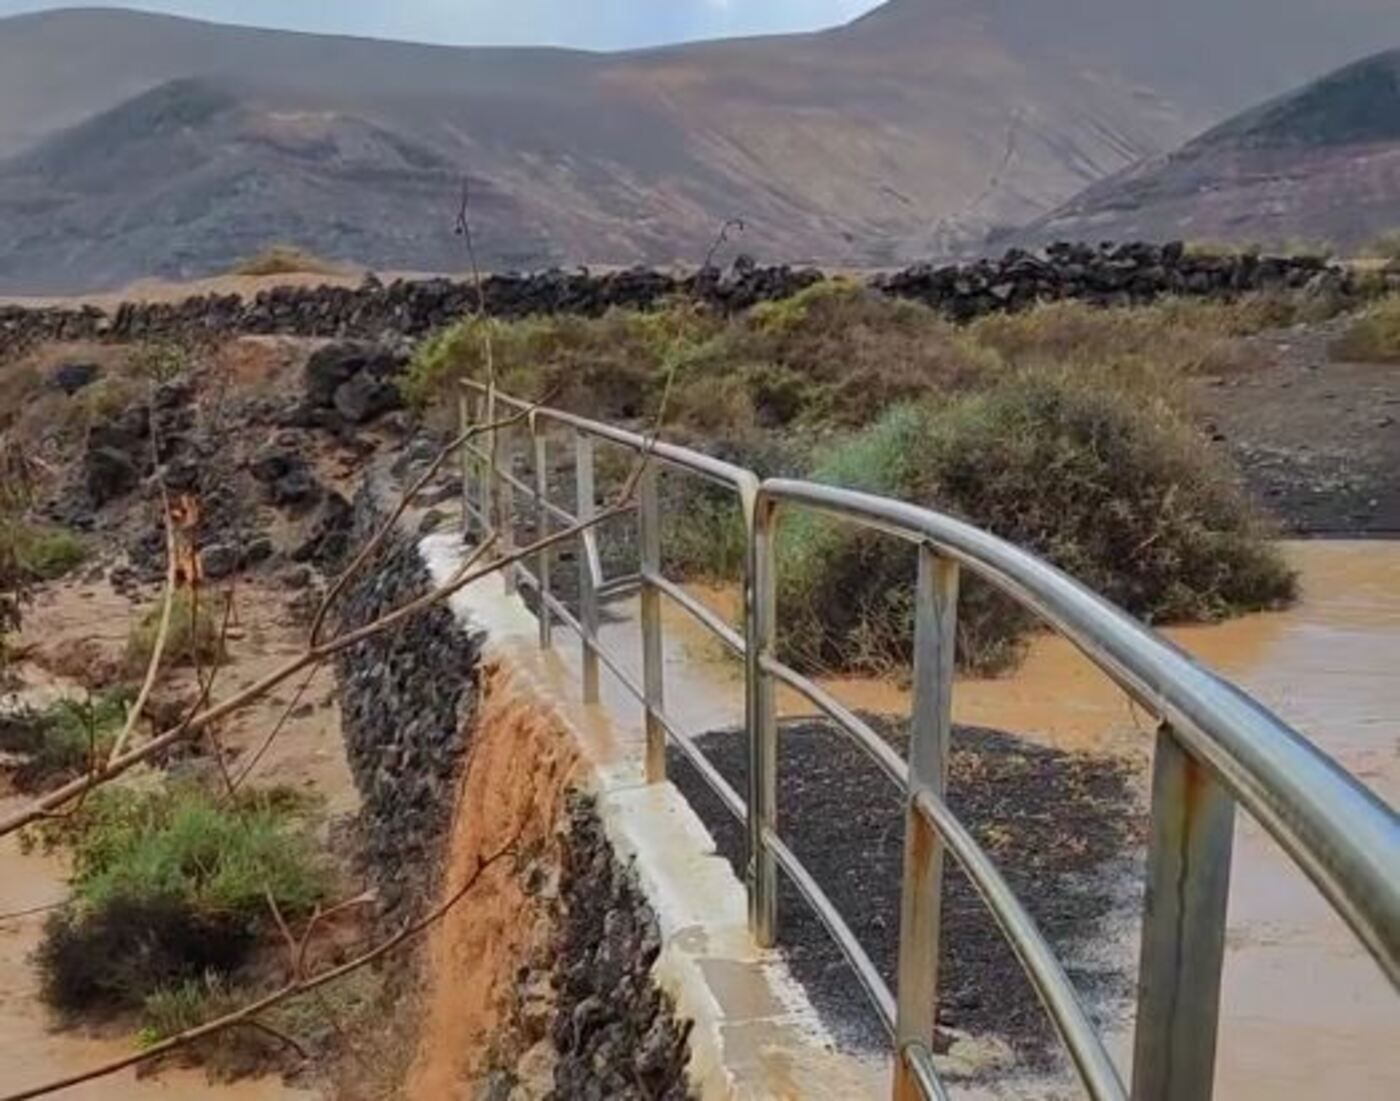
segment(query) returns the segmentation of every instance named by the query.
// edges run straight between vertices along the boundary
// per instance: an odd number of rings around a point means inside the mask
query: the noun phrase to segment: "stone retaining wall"
[[[366,868],[379,893],[382,916],[393,923],[419,910],[435,889],[445,836],[451,822],[458,774],[466,755],[479,653],[448,610],[438,606],[344,652],[336,659],[346,753],[362,802],[360,824]],[[413,542],[403,534],[392,537],[341,598],[340,629],[360,627],[427,591],[431,583]],[[353,548],[366,542],[383,517],[374,495],[367,487],[355,497]]]
[[[556,947],[555,985],[558,1001],[551,1036],[557,1057],[552,1101],[685,1101],[692,1096],[686,1077],[690,1023],[677,1021],[672,1000],[657,988],[652,971],[663,946],[657,922],[630,869],[620,863],[609,842],[592,799],[575,796],[569,808],[569,833],[560,885],[563,919]]]
[[[1314,257],[1191,256],[1179,244],[1160,246],[1137,243],[1120,246],[1053,245],[1041,255],[1012,250],[1001,259],[943,266],[921,265],[870,280],[887,294],[920,300],[958,319],[1023,307],[1037,300],[1070,298],[1105,304],[1141,303],[1166,294],[1224,298],[1248,291],[1325,286],[1347,294],[1353,289],[1351,275]],[[436,279],[385,284],[370,276],[360,287],[281,287],[262,291],[250,300],[237,295],[193,297],[176,303],[125,303],[110,314],[96,308],[0,306],[0,359],[44,340],[193,340],[210,335],[278,333],[311,337],[379,337],[392,332],[415,338],[469,314],[477,306],[477,290],[470,282]],[[826,277],[817,270],[758,266],[743,258],[726,274],[711,268],[685,277],[645,268],[597,275],[584,271],[491,276],[482,282],[482,300],[489,315],[507,319],[553,312],[597,316],[614,307],[646,309],[674,296],[687,296],[721,309],[734,310],[785,297]]]

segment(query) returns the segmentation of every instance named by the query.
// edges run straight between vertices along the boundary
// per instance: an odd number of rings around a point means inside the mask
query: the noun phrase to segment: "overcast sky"
[[[597,49],[619,49],[701,38],[814,29],[841,23],[877,6],[881,0],[139,0],[123,3],[54,3],[41,0],[0,0],[0,16],[45,9],[76,6],[129,7],[247,25],[456,44],[551,44]]]

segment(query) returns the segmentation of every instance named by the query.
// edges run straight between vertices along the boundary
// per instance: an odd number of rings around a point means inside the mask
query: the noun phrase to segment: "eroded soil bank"
[[[458,1097],[569,1101],[686,1098],[687,1028],[652,978],[651,969],[662,948],[657,923],[629,871],[614,855],[591,801],[576,790],[581,771],[571,735],[548,710],[517,692],[507,672],[496,668],[486,672],[442,877],[441,895],[450,899],[477,875],[476,885],[433,931],[422,953],[419,1038],[403,1093],[411,1101]],[[484,866],[502,851],[509,857]]]

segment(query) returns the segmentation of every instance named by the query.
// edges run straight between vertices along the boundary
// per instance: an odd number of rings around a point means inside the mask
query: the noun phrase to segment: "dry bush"
[[[487,377],[483,333],[489,330],[496,377],[504,390],[525,397],[553,395],[553,403],[610,420],[635,420],[653,414],[670,383],[669,428],[712,433],[866,423],[893,402],[921,396],[931,388],[964,388],[998,369],[998,358],[926,306],[896,300],[835,279],[730,318],[687,301],[649,312],[616,310],[596,319],[562,315],[510,322],[469,320],[441,333],[421,349],[404,384],[407,396],[419,406],[444,397],[456,379]]]
[[[1400,294],[1392,294],[1374,304],[1357,317],[1346,331],[1332,346],[1331,354],[1334,359],[1358,362],[1400,363]]]
[[[1236,337],[1290,323],[1294,316],[1287,301],[1271,296],[1252,296],[1228,303],[1189,299],[1169,299],[1147,306],[1107,309],[1079,302],[1046,303],[1020,313],[986,316],[970,325],[971,337],[1017,366],[1073,366],[1132,365],[1169,383],[1191,375],[1228,375],[1256,368],[1262,363],[1261,353],[1242,344]]]
[[[1358,255],[1363,258],[1387,261],[1400,261],[1400,228],[1394,228],[1379,235],[1360,249]]]
[[[1155,395],[1127,393],[1081,371],[1041,371],[1017,374],[984,393],[946,403],[899,406],[817,466],[816,479],[919,502],[956,514],[1053,562],[1116,604],[1149,621],[1208,620],[1285,603],[1295,596],[1295,582],[1232,479],[1191,427]],[[884,672],[907,663],[912,645],[911,607],[915,552],[901,542],[800,513],[785,525],[780,541],[781,649],[804,668]],[[960,659],[965,667],[996,670],[1014,660],[1028,617],[971,579],[965,590],[959,637]]]
[[[251,257],[238,261],[230,270],[230,274],[246,276],[269,276],[283,274],[317,274],[330,275],[343,273],[343,268],[296,246],[284,244],[274,244],[263,249]]]
[[[208,598],[196,602],[188,590],[182,589],[174,595],[170,625],[162,662],[163,666],[196,665],[209,667],[223,658],[221,626]],[[129,631],[125,653],[125,667],[130,674],[138,675],[147,669],[158,638],[164,604],[156,604]]]

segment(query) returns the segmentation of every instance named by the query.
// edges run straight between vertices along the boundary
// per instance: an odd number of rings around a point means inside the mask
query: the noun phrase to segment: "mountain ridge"
[[[1061,207],[1009,237],[1017,244],[1035,245],[1058,239],[1149,239],[1188,238],[1276,247],[1285,242],[1315,242],[1343,248],[1357,247],[1400,225],[1400,52],[1399,48],[1376,53],[1239,114],[1169,153],[1160,155],[1093,185]]]
[[[16,108],[0,116],[0,218],[0,291],[41,293],[98,289],[141,277],[190,278],[224,269],[238,256],[281,237],[333,259],[410,270],[460,270],[464,257],[451,232],[463,178],[469,178],[486,265],[697,263],[723,221],[739,216],[749,226],[739,246],[767,260],[883,267],[958,249],[995,226],[1024,224],[1105,176],[1176,145],[1213,117],[1187,111],[1076,38],[1107,3],[1152,10],[1146,0],[1054,0],[1073,24],[1041,34],[1026,0],[893,0],[847,26],[814,33],[708,42],[610,54],[561,49],[430,46],[232,27],[107,9],[0,19],[0,101]],[[102,127],[119,131],[151,105],[139,97],[192,76],[235,97],[242,107],[183,133],[126,134],[146,159],[117,172]],[[1279,0],[1307,13],[1325,0]],[[1209,0],[1230,10],[1262,0]],[[1371,0],[1326,0],[1360,9]],[[1208,0],[1181,0],[1194,13]]]

